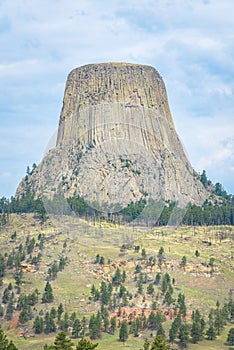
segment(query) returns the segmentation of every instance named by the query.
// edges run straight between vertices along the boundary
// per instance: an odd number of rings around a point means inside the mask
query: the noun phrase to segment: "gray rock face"
[[[143,198],[157,200],[161,199],[166,200],[177,201],[181,207],[189,203],[202,204],[207,196],[207,192],[201,183],[198,176],[189,163],[175,129],[168,102],[164,83],[160,75],[154,68],[149,66],[124,63],[104,63],[87,65],[73,70],[68,76],[58,130],[56,147],[49,152],[27,180],[23,179],[17,190],[16,196],[21,196],[26,190],[29,185],[37,197],[43,197],[52,198],[55,193],[62,193],[66,197],[81,195],[93,205],[102,206],[125,206],[132,201],[136,202]]]

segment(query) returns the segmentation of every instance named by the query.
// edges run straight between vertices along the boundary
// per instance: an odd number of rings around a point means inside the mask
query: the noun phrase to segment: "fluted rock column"
[[[149,199],[177,201],[181,207],[189,203],[202,204],[207,195],[206,191],[200,181],[198,176],[189,163],[175,129],[168,102],[165,85],[160,75],[154,68],[149,66],[125,63],[103,63],[87,65],[74,69],[68,76],[59,123],[56,148],[49,152],[45,157],[34,173],[28,179],[26,184],[23,180],[17,191],[17,195],[21,195],[25,190],[26,186],[30,185],[38,197],[42,196],[51,197],[56,193],[63,193],[66,197],[79,195],[98,205],[126,206],[131,201],[135,202],[143,198]]]

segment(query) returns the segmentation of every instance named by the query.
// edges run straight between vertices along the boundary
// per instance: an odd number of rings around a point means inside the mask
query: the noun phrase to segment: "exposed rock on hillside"
[[[81,195],[94,205],[118,205],[125,206],[132,201],[135,202],[143,198],[159,199],[177,201],[182,206],[188,203],[202,204],[207,196],[207,192],[201,183],[198,176],[191,166],[185,154],[175,129],[168,102],[164,83],[160,75],[153,67],[126,63],[104,63],[87,65],[73,70],[68,76],[59,124],[56,147],[47,154],[39,165],[27,179],[22,180],[17,190],[16,196],[21,196],[26,190],[28,186],[34,191],[37,198],[43,196],[51,198],[57,193],[63,193],[65,197]]]

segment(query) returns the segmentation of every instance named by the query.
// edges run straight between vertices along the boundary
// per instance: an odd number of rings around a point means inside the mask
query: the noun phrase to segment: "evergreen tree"
[[[214,323],[215,331],[217,335],[220,335],[220,333],[224,326],[224,320],[223,318],[222,311],[218,309],[216,311],[215,320],[214,318]]]
[[[75,319],[74,324],[73,322],[72,335],[75,338],[79,338],[81,334],[82,329],[82,325],[80,320],[79,319]]]
[[[25,304],[23,307],[21,312],[19,316],[19,322],[23,324],[29,321],[30,318],[31,308],[29,305]]]
[[[51,316],[49,312],[46,312],[44,320],[44,332],[47,334],[53,332],[57,331],[56,330],[56,326],[54,320]]]
[[[113,335],[115,333],[116,325],[116,317],[112,317],[110,320],[110,330]]]
[[[81,339],[78,343],[76,347],[76,350],[91,350],[95,349],[98,345],[98,344],[91,343],[91,342],[83,338],[84,339]]]
[[[90,338],[92,339],[96,339],[101,338],[101,331],[102,321],[100,312],[98,312],[96,316],[94,315],[93,314],[90,318],[89,324],[89,328]]]
[[[58,321],[60,321],[62,315],[64,311],[63,305],[61,302],[58,307],[57,312]]]
[[[183,256],[180,264],[183,268],[186,264],[187,262],[187,260],[186,256]]]
[[[12,341],[10,341],[6,349],[7,350],[18,350],[18,349],[14,344]]]
[[[216,334],[215,331],[214,326],[210,325],[212,326],[208,326],[210,327],[208,328],[206,333],[208,341],[209,340],[214,340],[216,338]]]
[[[128,329],[127,322],[124,320],[121,324],[121,326],[119,332],[119,339],[121,342],[125,342],[127,340],[128,336]]]
[[[147,294],[151,294],[150,295],[154,293],[154,288],[152,283],[150,283],[147,288]]]
[[[178,298],[178,308],[179,306],[181,317],[182,315],[185,319],[187,310],[186,306],[185,301],[185,296],[183,294],[179,293]]]
[[[48,303],[53,302],[54,299],[53,292],[51,284],[47,281],[44,292],[42,298],[42,303]]]
[[[44,324],[43,319],[42,317],[36,316],[35,321],[34,319],[34,324],[35,334],[41,334],[43,331]]]
[[[6,336],[2,329],[1,328],[0,326],[0,349],[5,349],[3,350],[7,349],[8,345],[8,341]]]
[[[67,312],[65,312],[63,319],[60,319],[60,328],[61,330],[66,332],[68,331],[69,323],[69,316]]]
[[[170,348],[170,346],[161,336],[157,335],[154,340],[152,344],[146,339],[143,346],[143,350],[169,350]]]
[[[14,304],[14,300],[11,298],[9,301],[6,311],[5,319],[8,321],[12,319],[14,309],[13,302]]]
[[[182,323],[179,329],[179,333],[178,336],[180,344],[180,345],[182,348],[186,348],[189,341],[189,328],[187,324],[186,323]]]
[[[206,333],[208,341],[209,340],[214,340],[216,338],[216,334],[214,324],[214,310],[210,310],[209,317],[209,326]]]
[[[8,288],[5,288],[4,292],[3,293],[2,302],[3,304],[7,304],[10,299],[10,292]]]
[[[153,282],[157,285],[159,285],[161,278],[161,274],[159,273],[157,273],[155,278],[155,282]]]
[[[227,338],[227,344],[231,346],[234,346],[234,328],[232,327],[229,331]]]
[[[202,335],[202,327],[201,316],[198,310],[196,310],[193,317],[193,321],[191,331],[192,343],[197,343],[200,339],[201,341]]]
[[[119,268],[117,268],[114,275],[112,279],[112,284],[116,286],[117,286],[121,284],[122,278],[121,273]]]
[[[0,304],[0,317],[3,317],[4,313],[4,309]]]
[[[2,254],[0,254],[0,277],[4,277],[6,268],[5,262],[4,258]]]
[[[146,259],[146,255],[147,256],[145,248],[143,248],[141,254],[142,258],[145,259]]]
[[[110,294],[106,283],[105,282],[101,282],[100,295],[101,293],[101,301],[103,305],[107,305],[109,303],[110,299]]]
[[[14,345],[12,341],[9,342],[5,334],[1,328],[1,325],[0,328],[0,349],[3,350],[18,350],[18,348]]]
[[[123,270],[122,277],[122,283],[125,283],[126,279],[126,272],[127,271]]]
[[[208,180],[206,173],[206,172],[204,169],[202,173],[200,176],[200,180],[206,189],[208,186],[209,185],[212,183]]]
[[[162,323],[159,323],[159,325],[157,331],[157,336],[161,336],[164,340],[165,338],[165,332],[163,328]]]
[[[62,331],[56,336],[54,343],[54,349],[57,350],[72,350],[74,345],[69,337],[68,337],[66,332]]]
[[[50,316],[54,319],[56,318],[57,312],[55,308],[53,307],[52,307],[50,312]]]

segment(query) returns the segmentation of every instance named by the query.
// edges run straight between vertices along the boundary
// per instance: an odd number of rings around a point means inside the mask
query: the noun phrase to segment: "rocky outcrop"
[[[58,130],[56,147],[47,154],[39,165],[27,179],[22,180],[17,190],[16,196],[21,196],[26,190],[28,186],[34,191],[36,196],[52,198],[56,193],[62,193],[66,197],[80,195],[96,206],[115,206],[116,210],[121,207],[144,198],[148,199],[177,201],[181,207],[189,203],[202,204],[207,196],[207,192],[201,183],[198,176],[189,163],[175,129],[168,102],[164,83],[160,75],[153,67],[126,63],[104,63],[87,65],[73,70],[68,76]]]

